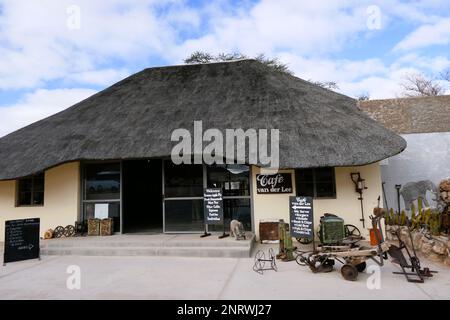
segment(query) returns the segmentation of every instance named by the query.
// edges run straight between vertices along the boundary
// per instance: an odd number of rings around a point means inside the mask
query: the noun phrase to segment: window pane
[[[89,164],[85,165],[86,173],[86,200],[99,200],[120,199],[120,163],[115,163],[113,164]]]
[[[335,193],[334,191],[333,184],[331,183],[317,183],[316,185],[316,189],[317,197],[335,197]]]
[[[44,173],[37,175],[33,177],[33,191],[36,192],[43,192],[44,190]]]
[[[237,220],[243,223],[245,231],[252,231],[251,218],[250,199],[224,199],[223,201],[224,211],[225,230],[230,231],[230,224],[231,220]],[[209,225],[208,228],[209,231],[223,231],[223,225],[219,225]]]
[[[298,196],[309,196],[314,197],[314,192],[313,173],[313,169],[297,169],[295,173],[296,179],[296,192]]]
[[[19,206],[24,205],[31,205],[31,192],[19,192],[18,204]]]
[[[249,167],[245,165],[217,165],[215,166],[208,167],[208,187],[222,188],[224,196],[250,196],[249,183]]]
[[[203,196],[203,165],[176,165],[169,161],[165,161],[164,182],[165,180],[165,197],[190,197],[194,196],[201,197]]]
[[[171,232],[175,232],[179,231],[184,232],[193,231],[198,232],[204,230],[204,221],[203,204],[203,200],[165,200],[165,231]]]
[[[314,187],[313,183],[297,183],[297,196],[307,196],[314,197]]]
[[[38,191],[40,192],[34,192],[33,195],[33,205],[43,205],[44,203],[44,192]]]
[[[315,170],[315,176],[316,182],[332,182],[334,179],[334,168],[318,168],[316,169]]]

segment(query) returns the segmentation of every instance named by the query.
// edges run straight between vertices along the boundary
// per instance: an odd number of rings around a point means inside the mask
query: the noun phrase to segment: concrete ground
[[[399,269],[388,261],[380,270],[380,289],[369,289],[366,284],[370,274],[362,273],[356,282],[345,281],[338,271],[324,274],[313,274],[308,268],[297,265],[295,261],[289,262],[277,261],[278,272],[266,271],[262,276],[252,270],[253,258],[213,258],[145,257],[43,256],[41,261],[33,260],[12,263],[0,268],[0,299],[239,299],[421,299],[450,299],[450,269],[427,261],[422,261],[422,266],[428,266],[440,272],[422,284],[407,283],[404,276],[391,273]],[[80,266],[81,274],[81,289],[68,289],[66,283],[69,276],[67,270],[70,265]],[[268,250],[272,245],[259,245],[257,249]]]

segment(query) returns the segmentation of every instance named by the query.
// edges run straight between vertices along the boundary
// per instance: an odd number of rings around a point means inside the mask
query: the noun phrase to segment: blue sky
[[[81,0],[0,0],[0,104],[0,136],[66,108],[129,75],[147,67],[182,63],[183,59],[196,49],[213,53],[238,51],[250,56],[263,53],[287,63],[298,77],[319,81],[336,81],[340,92],[353,97],[367,92],[372,99],[402,97],[401,83],[405,74],[421,72],[433,77],[450,67],[450,4],[448,0],[409,1],[393,0],[345,0],[341,1],[327,0],[192,1],[170,0],[115,0],[103,1]],[[449,94],[449,83],[441,82]]]

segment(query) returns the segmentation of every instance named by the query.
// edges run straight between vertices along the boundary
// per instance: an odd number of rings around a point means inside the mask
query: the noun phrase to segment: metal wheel
[[[256,254],[254,260],[254,265],[253,267],[254,271],[259,272],[264,268],[265,261],[261,261],[265,259],[265,255],[263,251],[259,250]]]
[[[310,244],[312,241],[312,239],[306,238],[296,238],[297,241],[302,244],[307,245],[305,244]]]
[[[356,265],[356,268],[358,272],[364,272],[364,271],[366,268],[366,262],[362,262],[362,263]]]
[[[63,236],[65,231],[64,227],[60,226],[59,226],[55,228],[54,233],[54,238],[61,238]]]
[[[276,257],[272,248],[270,248],[268,252],[269,256],[269,259],[271,260],[271,264],[272,270],[273,268],[276,272],[277,271],[276,258]]]
[[[345,224],[344,227],[345,236],[346,238],[351,237],[361,237],[361,233],[359,229],[355,226],[350,224]]]
[[[71,237],[75,235],[75,227],[72,225],[67,225],[64,230],[64,236],[67,237]]]
[[[350,264],[344,264],[341,269],[341,273],[345,280],[354,281],[356,280],[358,275],[358,271],[357,269],[354,265]]]

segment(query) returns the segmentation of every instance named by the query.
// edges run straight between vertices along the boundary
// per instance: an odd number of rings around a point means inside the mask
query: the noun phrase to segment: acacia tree
[[[183,61],[187,64],[203,63],[218,62],[230,61],[244,59],[248,59],[249,57],[243,54],[238,52],[232,53],[221,53],[217,55],[212,55],[212,54],[200,51],[196,51]],[[278,58],[269,58],[262,54],[257,55],[253,58],[277,72],[293,75],[293,72],[288,68],[287,64],[280,62]]]
[[[436,78],[429,78],[423,74],[417,73],[409,73],[404,76],[404,81],[400,84],[403,88],[403,95],[407,97],[422,96],[435,96],[444,94],[445,92],[444,88],[441,86]],[[450,73],[446,75],[450,77]]]

